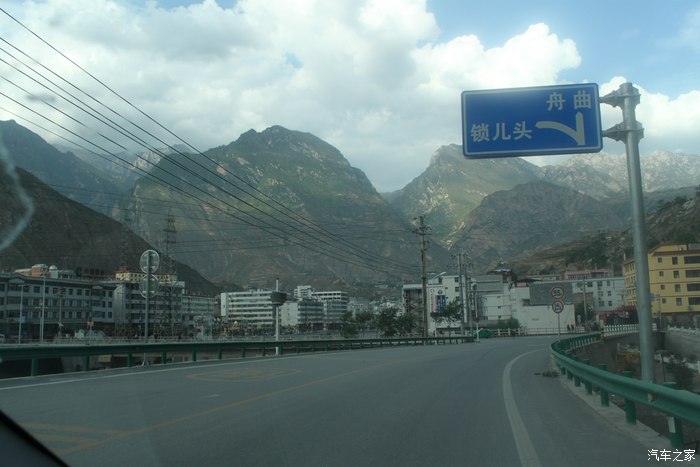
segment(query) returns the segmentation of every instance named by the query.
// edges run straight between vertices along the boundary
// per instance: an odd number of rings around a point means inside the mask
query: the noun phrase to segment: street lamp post
[[[475,280],[471,285],[472,291],[473,308],[472,312],[474,313],[474,320],[476,324],[476,342],[480,342],[479,329],[478,313],[477,298],[476,292],[477,288],[477,284]]]
[[[19,320],[18,339],[18,344],[21,344],[22,329],[23,307],[23,293],[25,286],[24,282],[23,280],[20,284],[21,289],[20,296]]]
[[[43,344],[44,342],[44,335],[45,313],[46,279],[46,275],[48,271],[46,265],[42,265],[41,271],[43,276],[42,295],[42,303],[40,323],[40,343]]]
[[[286,293],[282,292],[279,292],[279,284],[277,281],[276,286],[276,290],[270,294],[270,301],[273,308],[273,313],[275,332],[275,342],[278,343],[279,341],[280,323],[279,312],[279,308],[283,305],[286,300]],[[280,348],[277,344],[275,348],[276,355],[280,355]]]
[[[62,286],[59,290],[59,305],[58,318],[58,322],[59,340],[61,336],[63,324],[62,323],[62,305],[64,294],[64,289]]]

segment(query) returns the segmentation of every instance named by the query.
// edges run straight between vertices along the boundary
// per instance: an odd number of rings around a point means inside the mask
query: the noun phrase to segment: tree
[[[441,320],[446,320],[448,327],[448,333],[451,337],[452,322],[460,322],[462,318],[462,309],[460,301],[458,299],[454,299],[446,305],[441,313],[440,313],[438,318]]]
[[[348,338],[356,337],[358,334],[356,321],[353,316],[352,311],[345,311],[341,319],[342,326],[341,331],[343,337],[347,339]]]
[[[396,327],[399,334],[403,336],[411,334],[416,326],[417,321],[415,314],[409,312],[405,312],[396,318]]]
[[[355,321],[358,327],[358,328],[362,330],[363,337],[364,337],[364,333],[366,329],[370,326],[372,319],[372,314],[368,311],[363,311],[357,313],[355,317]]]
[[[387,337],[391,337],[396,335],[397,331],[397,308],[384,308],[379,314],[377,318],[377,327],[378,331],[382,333],[383,336]]]
[[[591,305],[587,303],[586,306],[586,312],[584,317],[584,302],[579,302],[574,304],[574,308],[576,323],[582,323],[580,324],[586,323],[590,321],[595,317],[593,309]]]

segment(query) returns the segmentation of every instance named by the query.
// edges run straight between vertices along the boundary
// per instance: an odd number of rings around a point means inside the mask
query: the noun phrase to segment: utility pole
[[[465,269],[466,265],[462,259],[464,256],[465,261],[468,262],[469,255],[465,252],[461,252],[453,256],[457,256],[458,264],[459,292],[460,301],[462,316],[462,332],[464,335],[465,331],[466,324],[468,321],[471,325],[471,317],[467,313],[467,305],[465,297],[465,280],[466,282]]]
[[[162,310],[159,317],[160,333],[165,334],[169,331],[171,337],[175,335],[174,328],[175,321],[174,310],[174,302],[175,282],[176,272],[174,264],[173,255],[174,247],[176,243],[176,236],[175,221],[172,209],[170,207],[163,233],[163,251],[165,263],[165,273],[167,276],[167,294],[164,294],[168,299],[167,310]],[[204,326],[202,326],[202,335],[204,338]]]
[[[428,337],[428,323],[427,300],[427,284],[426,261],[425,255],[428,241],[427,243],[425,236],[429,234],[431,229],[430,227],[425,225],[425,220],[424,216],[420,216],[413,219],[419,221],[419,225],[413,232],[418,234],[420,237],[421,272],[422,294],[422,299],[423,329],[423,337]]]

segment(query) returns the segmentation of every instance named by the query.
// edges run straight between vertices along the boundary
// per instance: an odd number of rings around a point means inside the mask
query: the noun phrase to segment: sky
[[[18,49],[47,67],[41,71],[71,91],[76,87],[166,143],[175,144],[174,137],[148,119],[144,113],[201,151],[230,143],[250,129],[261,131],[273,125],[311,133],[337,147],[353,166],[363,170],[379,192],[400,189],[428,168],[432,154],[444,144],[461,144],[461,91],[577,83],[598,83],[602,96],[631,81],[642,93],[636,116],[646,129],[639,148],[643,156],[659,150],[700,155],[700,2],[685,0],[654,2],[567,1],[365,0],[205,0],[201,1],[133,0],[5,0],[0,7],[0,120],[14,119],[52,142],[67,143],[27,121],[31,121],[72,140],[76,137],[42,118],[46,117],[107,150],[116,152],[132,144],[37,83],[42,81],[17,60],[32,64]],[[112,93],[11,19],[10,15],[117,93]],[[601,105],[603,129],[622,121],[621,110]],[[605,138],[603,152],[624,154],[623,144]],[[541,165],[562,161],[560,156],[529,157],[528,161]]]

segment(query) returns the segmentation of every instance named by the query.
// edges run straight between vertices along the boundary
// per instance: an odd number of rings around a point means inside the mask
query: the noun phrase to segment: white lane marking
[[[521,358],[539,350],[535,350],[521,355],[511,360],[506,366],[503,373],[503,393],[506,410],[513,434],[520,459],[523,467],[541,467],[541,464],[524,423],[521,417],[514,398],[510,375],[511,369],[515,362]]]

